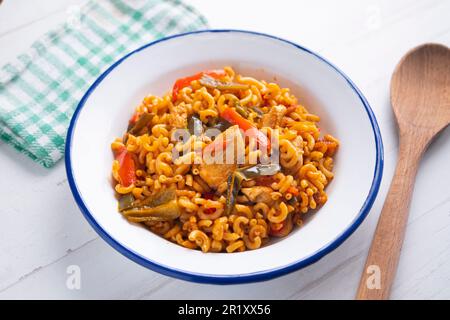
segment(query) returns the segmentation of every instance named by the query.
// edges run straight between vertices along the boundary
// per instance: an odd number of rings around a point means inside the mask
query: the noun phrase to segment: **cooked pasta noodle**
[[[115,182],[114,187],[119,199],[119,211],[131,222],[140,223],[167,240],[189,249],[196,249],[206,252],[238,252],[257,249],[267,244],[270,238],[287,236],[295,226],[302,226],[305,213],[315,210],[326,203],[328,196],[325,189],[333,178],[334,157],[340,142],[329,134],[321,135],[318,125],[320,117],[309,112],[288,89],[277,84],[238,74],[229,66],[221,70],[209,70],[176,81],[172,91],[161,97],[149,95],[137,107],[124,136],[113,141],[110,145],[115,157],[112,163],[112,176]]]

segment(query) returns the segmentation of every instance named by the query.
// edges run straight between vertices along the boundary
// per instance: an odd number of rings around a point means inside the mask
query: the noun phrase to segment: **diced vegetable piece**
[[[207,70],[188,77],[178,79],[175,83],[172,90],[172,100],[176,102],[178,95],[178,93],[181,89],[190,85],[192,81],[202,78],[202,76],[207,75],[211,77],[216,79],[219,78],[226,76],[226,72],[223,70]]]
[[[206,74],[205,74],[199,80],[200,84],[208,88],[214,89],[225,90],[245,90],[249,89],[249,85],[231,82],[225,82],[217,80],[210,76]]]
[[[271,236],[278,237],[284,237],[288,235],[292,230],[293,228],[293,224],[291,215],[289,214],[286,219],[286,220],[283,221],[282,226],[280,229],[276,230],[275,229],[271,227],[269,231],[269,233]]]
[[[199,136],[203,130],[203,125],[201,120],[195,115],[191,115],[188,119],[188,129],[190,134]]]
[[[298,188],[292,186],[288,188],[287,192],[291,193],[293,196],[297,196],[299,193],[299,192]]]
[[[147,113],[142,113],[144,114],[140,115],[137,121],[133,123],[130,120],[130,124],[128,129],[128,133],[134,135],[138,133],[151,122],[153,118],[153,114]]]
[[[202,198],[209,200],[212,200],[214,196],[214,193],[210,192],[207,192],[202,194]],[[217,209],[215,208],[207,208],[202,211],[206,214],[210,214],[214,213]]]

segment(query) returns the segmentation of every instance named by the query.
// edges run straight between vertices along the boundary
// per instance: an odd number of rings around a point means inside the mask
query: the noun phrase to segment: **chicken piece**
[[[261,124],[262,122],[262,127],[268,127],[275,128],[275,127],[280,125],[283,117],[285,115],[286,111],[287,110],[285,106],[281,105],[276,105],[278,106],[273,106],[268,113],[263,115]]]
[[[202,179],[213,189],[217,189],[222,183],[227,181],[229,175],[234,172],[237,166],[236,164],[203,164],[199,166],[199,174]]]
[[[175,128],[179,128],[181,129],[186,128],[187,124],[187,118],[182,115],[174,117],[173,117],[169,119],[169,125],[170,125]]]
[[[214,155],[205,154],[205,162],[199,166],[199,175],[211,188],[218,189],[219,185],[227,181],[228,175],[237,169],[237,163],[243,163],[245,156],[245,143],[241,133],[239,127],[236,125],[229,128],[215,138],[216,139],[204,149],[211,147]]]
[[[173,111],[172,109],[173,114],[170,114],[168,118],[169,125],[175,128],[186,128],[187,126],[187,119],[188,109],[184,103],[175,106],[173,106]]]
[[[255,187],[246,188],[242,188],[241,190],[243,194],[247,197],[249,201],[253,202],[258,203],[262,202],[268,205],[272,205],[273,204],[273,200],[270,195],[270,194],[273,190],[269,187],[261,186],[253,186]]]

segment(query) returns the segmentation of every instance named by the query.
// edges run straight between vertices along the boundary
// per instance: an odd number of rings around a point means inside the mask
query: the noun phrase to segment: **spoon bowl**
[[[450,50],[446,46],[438,44],[424,44],[408,52],[399,63],[393,74],[391,82],[391,102],[399,127],[400,131],[411,130],[422,130],[431,131],[433,135],[441,130],[450,123]]]

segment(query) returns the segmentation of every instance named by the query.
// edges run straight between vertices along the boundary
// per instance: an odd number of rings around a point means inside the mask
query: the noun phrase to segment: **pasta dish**
[[[333,159],[340,142],[330,134],[321,135],[318,116],[309,112],[287,88],[282,88],[278,84],[236,74],[231,67],[215,70],[208,70],[176,80],[171,91],[163,96],[149,95],[138,105],[123,137],[115,139],[111,145],[114,156],[112,170],[119,211],[128,221],[142,224],[153,232],[181,246],[206,252],[240,252],[259,248],[269,243],[272,238],[286,237],[297,226],[301,226],[306,213],[314,211],[327,202],[326,187],[333,178]]]

